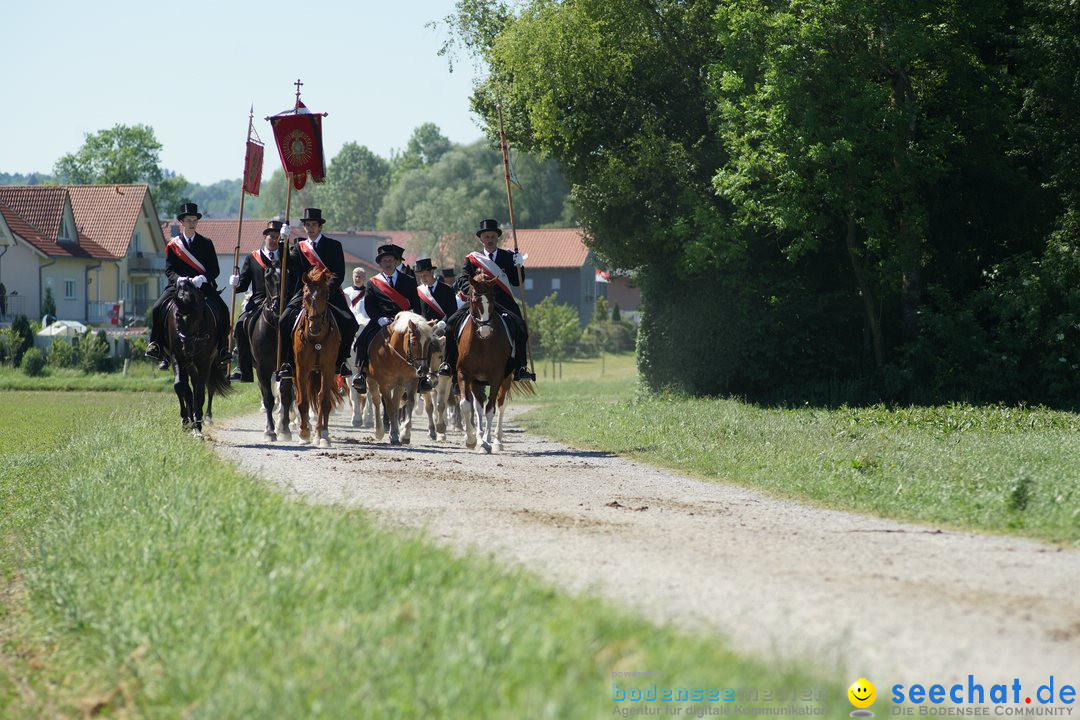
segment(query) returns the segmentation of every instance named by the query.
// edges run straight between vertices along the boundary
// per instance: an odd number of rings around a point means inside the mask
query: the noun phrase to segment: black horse
[[[186,279],[177,283],[175,297],[168,309],[167,320],[169,347],[174,375],[174,389],[178,397],[183,425],[197,436],[202,437],[204,397],[206,401],[205,421],[212,423],[212,403],[215,393],[226,395],[232,390],[225,368],[218,360],[217,335],[214,316],[206,301],[203,291]]]
[[[291,440],[289,412],[294,402],[291,380],[287,379],[280,381],[278,389],[281,403],[281,415],[275,432],[273,413],[275,405],[274,385],[277,366],[277,351],[280,304],[278,300],[280,281],[280,267],[270,266],[265,271],[266,294],[258,311],[250,316],[243,331],[247,332],[254,366],[266,415],[265,441],[276,441],[280,435],[282,440]]]

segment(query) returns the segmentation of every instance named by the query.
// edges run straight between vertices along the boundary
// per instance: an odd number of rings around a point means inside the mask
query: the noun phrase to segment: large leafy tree
[[[56,163],[53,171],[59,182],[72,184],[147,183],[159,210],[163,215],[169,214],[182,200],[187,183],[182,177],[165,174],[160,165],[159,154],[162,147],[150,126],[118,124],[111,128],[86,135],[84,143],[78,151],[62,156]]]
[[[350,142],[344,145],[338,155],[333,158],[328,169],[326,185],[318,192],[323,198],[327,217],[333,218],[334,227],[338,229],[372,230],[375,226],[376,217],[388,188],[390,176],[390,165],[386,160],[376,155],[365,146]]]

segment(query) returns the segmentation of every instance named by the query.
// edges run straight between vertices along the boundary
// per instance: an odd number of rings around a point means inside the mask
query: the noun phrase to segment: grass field
[[[121,373],[100,373],[86,374],[76,369],[46,367],[45,372],[42,376],[34,377],[27,376],[23,371],[9,367],[0,367],[0,390],[45,390],[68,391],[111,391],[172,392],[172,371],[158,371],[155,365],[142,361],[131,363],[127,377]]]
[[[599,359],[564,364],[563,380],[537,383],[542,406],[524,416],[527,428],[575,445],[617,453],[708,478],[759,488],[776,495],[827,506],[907,520],[988,531],[1020,534],[1052,542],[1080,544],[1080,422],[1079,415],[1040,408],[962,405],[901,408],[782,409],[764,408],[729,399],[652,396],[638,392],[633,356],[607,356],[602,375]]]
[[[840,698],[844,680],[826,684],[797,669],[769,668],[731,655],[709,637],[694,638],[633,619],[599,602],[562,596],[525,574],[501,570],[480,557],[459,557],[411,537],[376,530],[362,512],[293,503],[219,461],[209,446],[181,433],[170,394],[12,392],[0,394],[0,647],[0,717],[405,718],[572,718],[612,716],[612,672],[663,669],[669,685],[692,687],[827,687]],[[218,415],[258,406],[248,385],[237,397],[220,402]],[[622,688],[647,686],[648,681],[622,681]]]

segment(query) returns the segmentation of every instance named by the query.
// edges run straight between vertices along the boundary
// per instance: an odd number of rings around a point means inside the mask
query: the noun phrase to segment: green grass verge
[[[842,682],[817,683],[797,669],[768,669],[732,655],[708,638],[694,638],[636,620],[593,600],[563,597],[524,573],[503,571],[484,558],[456,556],[417,539],[375,529],[362,512],[293,503],[217,459],[211,448],[180,432],[173,397],[146,394],[9,392],[0,397],[0,579],[7,591],[0,594],[0,716],[15,718],[98,713],[118,717],[297,718],[318,717],[555,718],[612,716],[612,672],[663,669],[669,685],[716,687],[826,687],[842,701]],[[219,415],[258,405],[248,388],[221,403]]]
[[[22,370],[9,367],[0,367],[0,390],[103,391],[172,392],[172,371],[157,371],[156,366],[147,362],[139,361],[131,363],[127,376],[120,372],[87,374],[77,369],[46,367],[43,375],[35,377],[28,376]]]
[[[988,531],[1020,534],[1052,542],[1080,544],[1080,456],[1074,450],[1080,443],[1080,415],[1041,408],[961,405],[900,408],[781,409],[764,408],[729,399],[652,396],[638,392],[633,356],[606,357],[602,375],[598,359],[564,364],[563,380],[537,383],[541,406],[523,416],[528,429],[569,443],[633,457],[684,472],[761,489],[773,494],[836,508],[906,520]]]

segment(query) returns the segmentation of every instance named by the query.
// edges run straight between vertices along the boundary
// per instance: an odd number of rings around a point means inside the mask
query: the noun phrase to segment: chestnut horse
[[[410,444],[413,406],[410,398],[416,394],[420,374],[430,372],[430,351],[434,340],[433,321],[425,321],[423,317],[410,311],[400,311],[389,325],[383,328],[373,337],[369,346],[367,377],[367,396],[373,407],[375,422],[375,438],[380,441],[385,433],[385,423],[389,424],[390,445]]]
[[[274,380],[277,364],[278,329],[280,314],[280,306],[278,300],[280,281],[280,268],[272,264],[264,271],[266,294],[257,312],[247,319],[246,331],[248,335],[255,370],[266,415],[265,440],[273,442],[280,436],[282,440],[291,440],[289,412],[293,401],[292,382],[284,379],[278,385],[281,406],[280,417],[275,431],[273,413],[275,405]]]
[[[167,327],[174,380],[174,390],[178,398],[183,426],[197,437],[201,437],[204,418],[203,403],[206,399],[205,422],[212,423],[212,403],[215,392],[226,396],[232,389],[225,367],[218,362],[215,321],[213,313],[206,302],[204,293],[185,277],[176,283],[176,295],[167,312]]]
[[[496,406],[499,412],[494,440],[495,449],[501,451],[503,447],[503,414],[506,398],[512,394],[512,388],[530,394],[535,393],[530,382],[513,383],[512,375],[507,372],[512,352],[509,330],[496,308],[494,297],[496,279],[487,277],[481,270],[470,281],[469,314],[463,322],[458,340],[459,356],[457,371],[461,414],[465,424],[466,448],[475,448],[479,433],[482,449],[489,454],[493,446],[492,427]],[[491,387],[490,397],[485,398],[485,384]]]
[[[335,388],[336,364],[340,342],[340,332],[331,312],[328,297],[332,274],[322,268],[313,268],[304,275],[303,304],[292,333],[296,373],[295,378],[295,393],[300,424],[299,437],[303,443],[312,442],[308,416],[309,406],[315,411],[315,428],[320,449],[330,447],[328,424],[330,411],[343,401]]]

